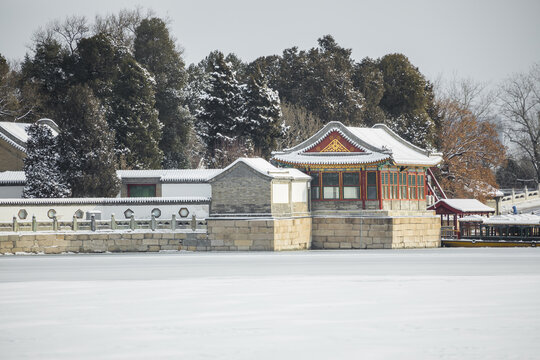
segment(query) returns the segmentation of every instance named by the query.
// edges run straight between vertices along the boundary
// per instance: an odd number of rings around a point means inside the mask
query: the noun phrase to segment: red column
[[[366,185],[366,172],[362,169],[360,169],[359,172],[360,172],[361,190],[362,208],[362,209],[366,209],[365,203],[366,195],[366,190],[367,192]]]
[[[379,209],[383,210],[382,195],[382,183],[381,174],[380,170],[377,170],[376,175],[377,173],[377,185],[378,183],[377,190],[377,194],[379,201]]]

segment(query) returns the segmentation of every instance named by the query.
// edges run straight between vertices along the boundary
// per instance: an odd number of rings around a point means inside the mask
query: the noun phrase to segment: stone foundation
[[[349,216],[345,217],[313,216],[312,249],[386,249],[440,247],[440,219],[435,216],[395,216],[373,217]]]
[[[300,218],[293,218],[279,219],[275,218],[257,219],[207,219],[210,246],[206,250],[227,251],[271,251],[294,250],[311,249],[311,217],[302,217]]]
[[[83,253],[126,252],[156,252],[164,250],[186,250],[185,242],[197,240],[203,241],[208,237],[205,231],[191,232],[163,232],[159,231],[147,232],[135,231],[131,232],[83,232],[31,233],[27,232],[13,233],[0,233],[0,254],[31,253],[57,254],[66,252]]]

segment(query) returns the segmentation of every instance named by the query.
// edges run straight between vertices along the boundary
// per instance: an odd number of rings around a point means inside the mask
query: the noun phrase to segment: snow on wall
[[[17,216],[18,221],[31,221],[33,214],[38,221],[50,221],[46,213],[51,209],[55,209],[58,221],[71,221],[76,211],[81,210],[84,212],[83,219],[86,219],[86,211],[101,211],[101,219],[106,220],[110,219],[112,214],[115,214],[115,219],[120,220],[125,219],[124,212],[128,209],[132,210],[136,219],[150,219],[152,210],[156,208],[161,209],[161,214],[160,219],[170,219],[174,213],[177,219],[182,219],[178,212],[182,208],[187,208],[189,213],[186,219],[191,219],[193,214],[198,218],[208,218],[209,204],[197,204],[188,203],[184,204],[152,204],[148,205],[122,204],[59,204],[40,206],[27,206],[23,205],[5,206],[0,207],[0,221],[5,222],[12,221],[13,216]],[[26,219],[20,219],[17,215],[21,209],[25,209],[28,215]]]
[[[198,183],[188,184],[184,183],[182,184],[166,183],[162,183],[162,196],[165,197],[193,196],[198,196],[211,197],[211,185],[207,183]]]
[[[22,194],[24,186],[20,185],[15,185],[11,186],[0,186],[0,199],[7,198],[22,198]]]

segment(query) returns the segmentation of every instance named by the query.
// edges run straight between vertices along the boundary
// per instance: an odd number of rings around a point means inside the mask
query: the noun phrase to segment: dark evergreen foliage
[[[236,141],[243,127],[243,122],[241,106],[242,104],[242,92],[240,87],[231,68],[225,61],[223,53],[218,53],[214,59],[209,59],[208,66],[212,71],[209,75],[207,92],[203,96],[201,102],[202,108],[198,115],[198,132],[201,138],[206,143],[207,161],[208,164],[213,164],[213,160],[216,156],[216,151],[219,144],[232,143]]]
[[[125,57],[120,66],[119,76],[116,80],[112,91],[111,110],[113,115],[111,119],[111,127],[116,133],[116,149],[120,155],[122,168],[135,169],[159,169],[163,160],[163,153],[159,148],[159,142],[161,138],[161,125],[158,119],[158,113],[155,107],[155,96],[153,80],[147,70],[130,57]]]
[[[158,18],[144,19],[135,31],[134,52],[135,59],[151,73],[156,82],[155,105],[159,113],[159,119],[163,125],[163,132],[159,146],[164,154],[163,166],[167,168],[179,168],[186,167],[188,163],[188,156],[186,150],[192,119],[191,115],[184,105],[183,89],[186,83],[186,77],[185,66],[180,54],[171,38],[165,22]]]
[[[44,125],[34,123],[28,127],[27,132],[29,137],[26,146],[27,155],[24,161],[24,170],[26,178],[26,182],[23,191],[23,198],[49,198],[68,197],[71,192],[62,175],[59,168],[59,156],[57,142],[50,128]]]
[[[260,71],[251,76],[245,89],[243,109],[244,129],[243,133],[251,138],[253,142],[255,153],[267,158],[275,148],[277,139],[284,134],[279,124],[282,114],[280,104],[279,96],[277,92],[269,88],[267,82]]]
[[[69,89],[63,110],[60,114],[63,126],[59,138],[59,145],[60,153],[59,166],[66,181],[70,185],[73,197],[115,197],[119,191],[120,182],[116,175],[116,165],[114,149],[114,132],[109,129],[99,102],[88,86],[76,85]]]

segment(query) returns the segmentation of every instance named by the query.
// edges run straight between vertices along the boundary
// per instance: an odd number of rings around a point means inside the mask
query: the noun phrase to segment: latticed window
[[[360,177],[358,172],[352,173],[347,173],[342,173],[343,195],[343,199],[360,199]]]
[[[424,176],[423,174],[419,174],[418,177],[418,198],[420,199],[424,199],[425,197],[425,183]]]
[[[398,176],[397,172],[391,172],[389,173],[390,177],[390,187],[391,187],[390,191],[390,195],[391,199],[397,199],[398,197]]]
[[[376,172],[370,171],[372,172],[367,172],[367,189],[366,187],[367,193],[367,199],[370,200],[375,200],[378,198],[377,193],[377,176]]]
[[[383,199],[387,199],[391,198],[389,196],[389,173],[387,172],[383,172],[381,173],[381,177],[382,193]]]
[[[416,173],[413,173],[409,174],[409,199],[417,199],[416,177]]]
[[[320,176],[318,172],[313,172],[309,174],[312,178],[311,183],[311,198],[317,200],[321,199],[320,198]]]
[[[405,172],[401,172],[400,174],[399,172],[400,191],[400,198],[402,199],[406,199],[408,198],[407,193],[407,173]]]
[[[339,199],[340,194],[339,193],[339,173],[323,173],[322,175],[323,195],[323,199]]]

